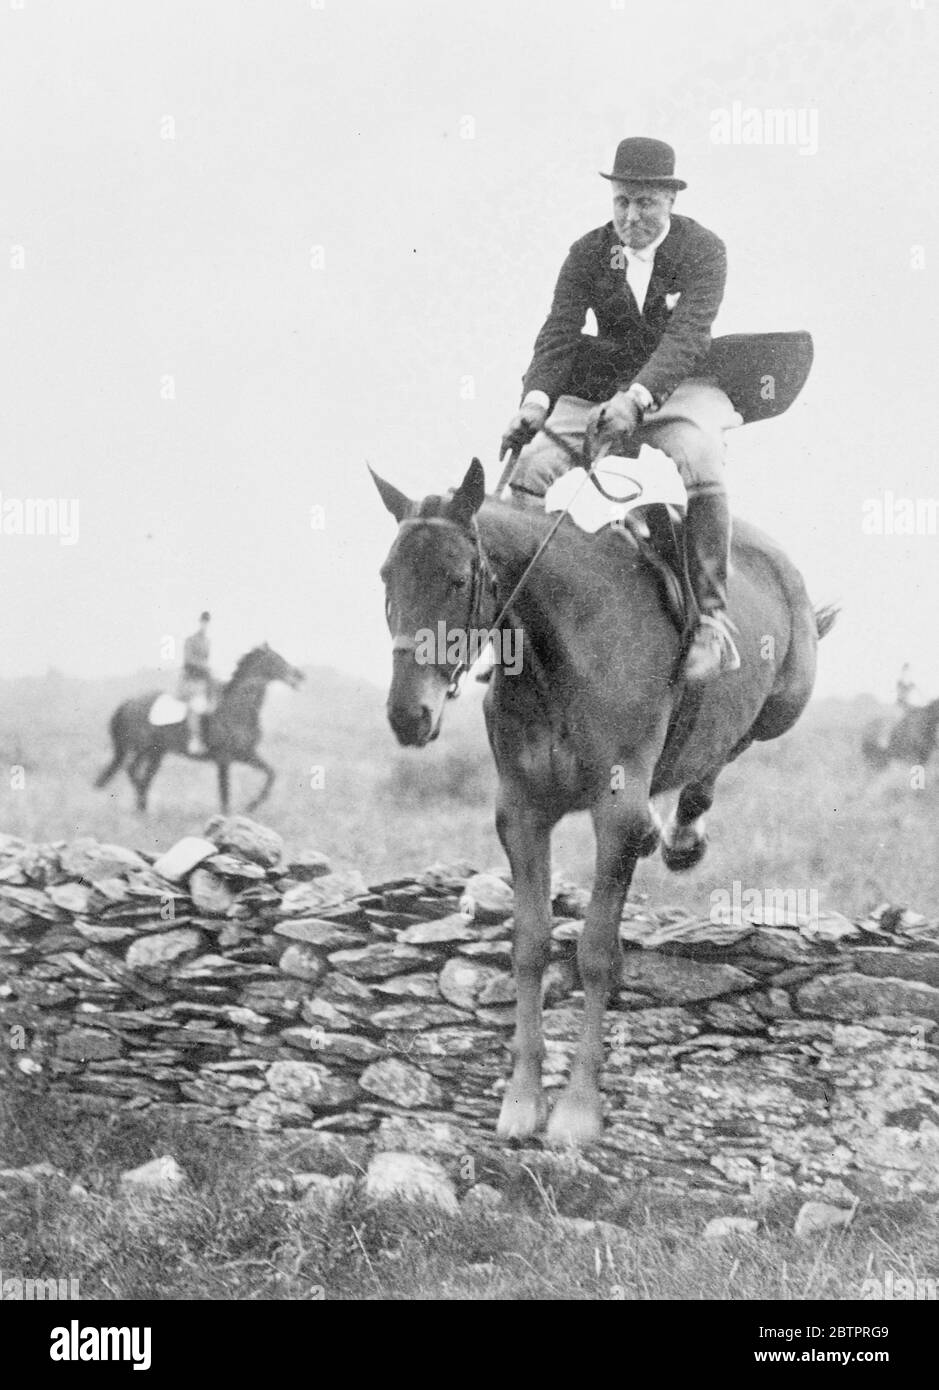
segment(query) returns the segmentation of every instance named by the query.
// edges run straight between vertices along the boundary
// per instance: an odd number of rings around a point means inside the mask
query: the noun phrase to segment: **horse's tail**
[[[125,757],[126,749],[121,736],[122,732],[122,722],[121,717],[124,706],[119,706],[112,716],[109,725],[113,748],[113,757],[111,762],[97,777],[94,784],[96,788],[102,788],[107,784],[120,768]]]
[[[820,639],[824,638],[834,625],[841,608],[840,604],[833,603],[817,608],[814,613],[817,637]]]

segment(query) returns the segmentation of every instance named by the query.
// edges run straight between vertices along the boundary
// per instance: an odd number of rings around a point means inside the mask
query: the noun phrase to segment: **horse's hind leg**
[[[707,836],[704,817],[712,805],[718,772],[688,784],[682,789],[675,808],[663,828],[661,844],[662,856],[667,867],[673,871],[683,871],[694,867],[704,856],[707,846]]]
[[[496,1133],[503,1139],[527,1139],[544,1123],[547,1111],[542,1085],[542,1065],[545,1052],[542,1029],[542,977],[550,957],[551,902],[550,897],[550,824],[517,794],[500,787],[496,819],[497,830],[512,869],[515,898],[513,958],[517,995],[514,1047],[515,1065],[501,1107]]]
[[[143,756],[145,760],[141,774],[133,779],[137,797],[137,809],[142,812],[146,810],[146,805],[149,788],[161,764],[163,756],[162,749]]]
[[[619,925],[623,906],[638,858],[657,842],[658,828],[649,814],[647,787],[644,796],[628,801],[602,802],[593,812],[597,843],[596,872],[592,896],[578,947],[578,965],[584,992],[583,1025],[568,1084],[553,1111],[548,1126],[548,1141],[557,1145],[582,1145],[598,1137],[602,1128],[602,1106],[598,1079],[604,1058],[604,1021],[611,988],[618,982],[620,962]]]

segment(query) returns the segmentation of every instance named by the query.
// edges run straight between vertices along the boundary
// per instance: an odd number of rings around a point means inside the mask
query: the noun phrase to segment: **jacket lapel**
[[[673,217],[668,235],[656,251],[653,270],[644,305],[644,317],[649,317],[651,312],[664,298],[665,294],[673,289],[674,276],[678,259],[680,235],[678,225]]]

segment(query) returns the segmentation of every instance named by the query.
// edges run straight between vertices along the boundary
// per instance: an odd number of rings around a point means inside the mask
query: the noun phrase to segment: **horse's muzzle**
[[[387,712],[390,725],[398,740],[403,746],[422,747],[439,735],[439,719],[435,725],[432,708],[425,704],[421,704],[417,711],[389,704]]]

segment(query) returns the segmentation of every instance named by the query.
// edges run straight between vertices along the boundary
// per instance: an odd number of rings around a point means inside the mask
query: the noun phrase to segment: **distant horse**
[[[217,766],[221,810],[229,810],[229,765],[240,762],[265,773],[265,783],[247,808],[252,811],[267,798],[275,779],[275,772],[255,751],[261,735],[259,716],[268,683],[279,680],[297,689],[304,675],[265,643],[241,657],[229,682],[221,686],[215,710],[203,717],[203,736],[207,751],[193,760],[214,762]],[[149,722],[150,711],[160,692],[154,691],[124,701],[111,716],[110,727],[113,746],[113,761],[101,772],[94,785],[104,787],[124,764],[135,790],[138,811],[145,811],[148,791],[165,755],[172,752],[189,758],[187,721],[157,726]]]
[[[665,611],[653,571],[623,539],[607,530],[591,537],[566,518],[522,585],[503,624],[523,633],[523,661],[517,675],[497,664],[483,706],[498,774],[496,827],[512,868],[515,895],[516,1059],[497,1127],[502,1138],[526,1139],[546,1120],[543,1086],[542,979],[551,948],[550,833],[566,812],[589,810],[596,836],[595,883],[577,953],[585,997],[583,1025],[568,1084],[551,1114],[548,1141],[578,1145],[596,1138],[602,1128],[599,1076],[604,1057],[603,1026],[609,991],[619,981],[621,913],[638,858],[652,853],[661,839],[665,862],[674,870],[698,863],[706,848],[704,821],[721,768],[756,740],[774,739],[791,728],[807,704],[814,684],[817,641],[834,622],[834,610],[813,612],[802,579],[785,555],[754,527],[735,521],[729,600],[743,666],[705,686],[686,687],[681,680],[681,637]],[[427,661],[426,632],[466,633],[491,627],[553,521],[543,513],[486,497],[483,467],[474,459],[458,490],[414,502],[376,475],[376,486],[400,528],[382,569],[394,657],[387,716],[400,744],[422,747],[438,735],[447,698],[459,672],[457,645]],[[677,807],[663,828],[649,802],[652,795],[680,788]]]
[[[939,697],[925,705],[906,709],[900,717],[892,721],[887,717],[880,717],[867,724],[862,735],[862,751],[870,766],[880,769],[885,767],[895,758],[912,764],[924,766],[937,746],[939,731]]]

